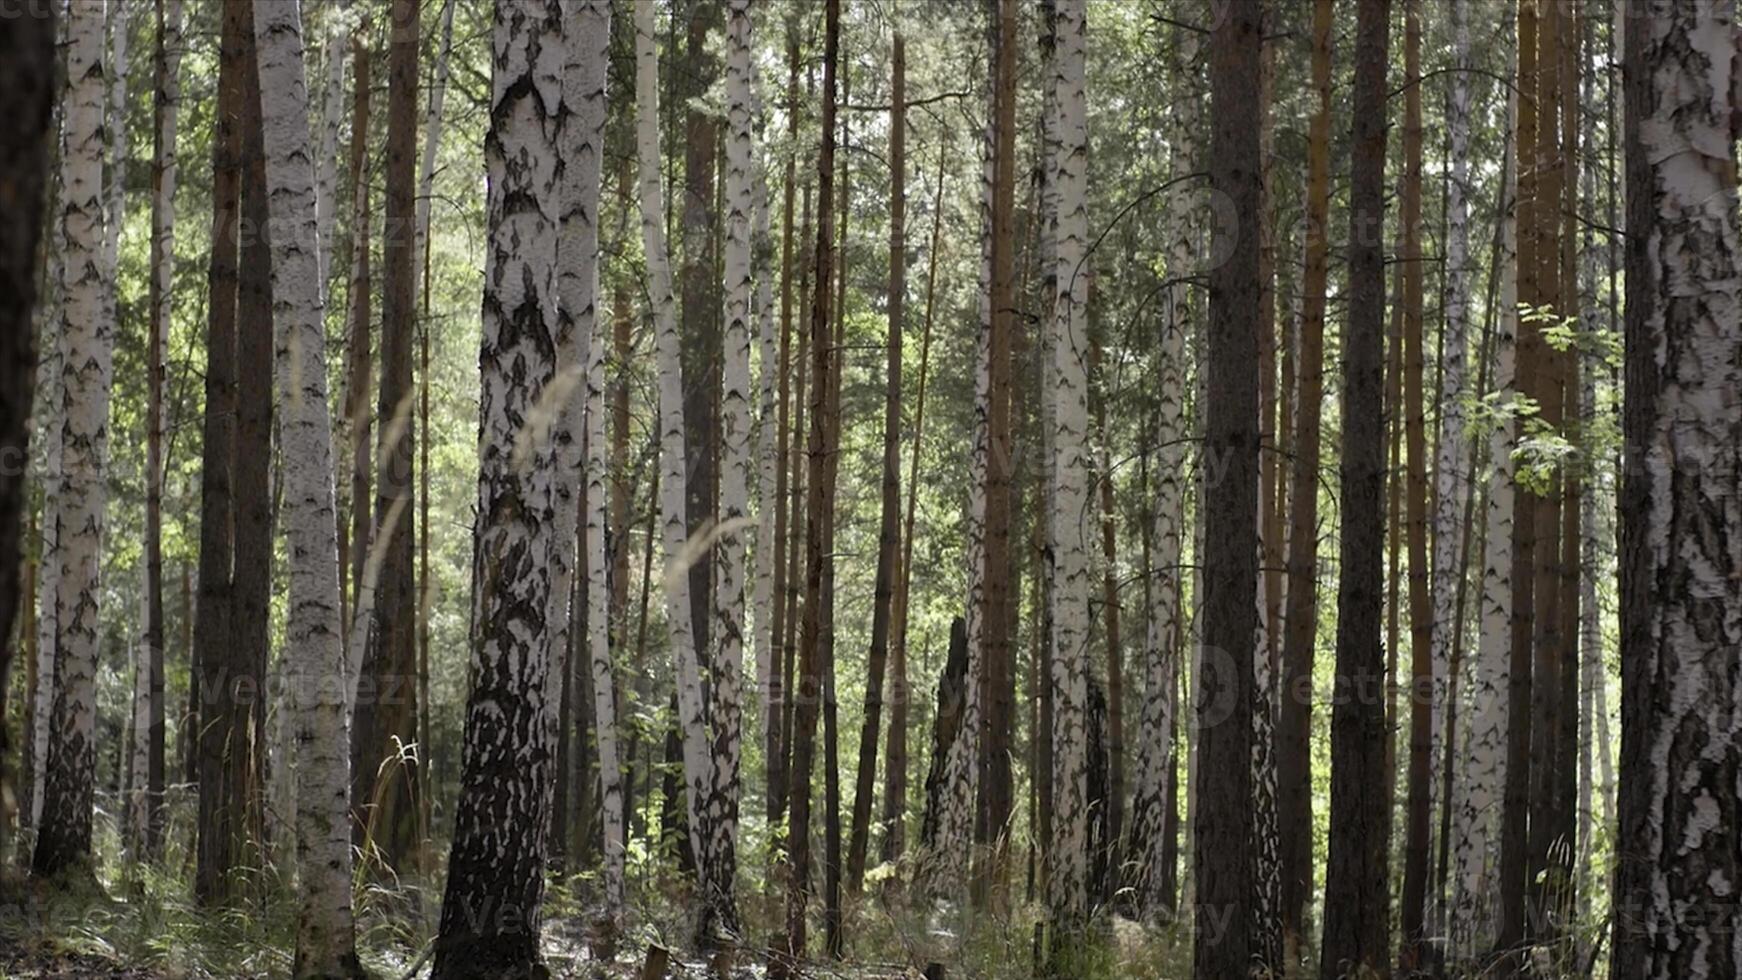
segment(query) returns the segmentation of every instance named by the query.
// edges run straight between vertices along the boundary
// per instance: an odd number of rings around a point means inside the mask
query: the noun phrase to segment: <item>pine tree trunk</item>
[[[298,849],[301,890],[295,975],[352,976],[363,973],[356,957],[351,902],[351,858],[348,825],[347,721],[341,692],[324,682],[343,663],[338,618],[332,431],[328,407],[321,297],[313,255],[298,243],[314,241],[316,215],[300,25],[294,5],[259,5],[255,22],[267,174],[274,227],[290,233],[272,237],[277,380],[284,408],[280,426],[285,466],[285,525],[290,560],[287,651],[298,747]]]
[[[424,121],[425,139],[419,172],[418,193],[416,200],[417,222],[417,244],[414,261],[422,263],[423,281],[418,293],[426,321],[430,310],[430,291],[431,219],[435,171],[450,70],[456,0],[444,0],[441,13],[441,38]],[[420,709],[427,712],[427,698],[419,698]],[[419,538],[419,548],[424,549],[426,535]],[[427,527],[427,522],[420,520],[419,527]]]
[[[146,626],[148,747],[146,797],[148,812],[147,854],[159,854],[163,824],[162,798],[165,781],[164,622],[163,597],[162,520],[165,426],[163,395],[167,359],[174,257],[174,198],[178,173],[176,144],[180,93],[180,66],[182,39],[182,0],[156,0],[157,37],[155,58],[154,139],[152,225],[149,290],[147,462],[146,487]]]
[[[1403,414],[1407,472],[1405,499],[1407,540],[1411,691],[1431,690],[1433,613],[1429,584],[1428,533],[1429,482],[1423,388],[1424,360],[1422,219],[1421,0],[1404,0],[1405,101],[1403,183],[1399,221],[1401,234],[1400,257],[1403,291]],[[1423,966],[1425,953],[1424,915],[1431,848],[1434,771],[1430,755],[1434,710],[1429,698],[1410,697],[1408,782],[1403,890],[1400,897],[1401,969],[1410,970]]]
[[[60,181],[64,196],[61,224],[64,238],[62,343],[65,359],[60,475],[56,489],[59,565],[53,701],[40,819],[32,867],[36,874],[90,874],[93,793],[95,780],[95,686],[99,600],[99,554],[107,506],[105,471],[114,334],[113,308],[104,297],[115,267],[107,261],[104,237],[105,189],[102,184],[105,130],[103,101],[107,59],[103,43],[104,3],[80,0],[68,4],[66,84],[63,89],[63,144]]]
[[[1055,702],[1052,721],[1054,818],[1048,847],[1047,906],[1050,928],[1048,962],[1058,971],[1083,941],[1088,912],[1087,705],[1090,569],[1087,542],[1089,435],[1088,431],[1086,310],[1088,289],[1087,134],[1084,83],[1086,5],[1080,0],[1060,0],[1057,7],[1055,74],[1057,126],[1053,148],[1058,183],[1055,256],[1057,280],[1052,327],[1054,378],[1048,388],[1054,398],[1052,531],[1055,542],[1051,683]]]
[[[233,471],[234,509],[234,553],[229,636],[222,651],[206,663],[224,692],[208,702],[214,709],[203,730],[213,741],[210,752],[220,768],[212,782],[223,814],[218,825],[229,835],[230,869],[259,867],[255,846],[262,840],[260,795],[263,758],[257,733],[264,731],[264,701],[260,696],[270,645],[273,543],[273,322],[271,225],[256,44],[248,43],[242,61],[243,91],[240,211],[244,236],[241,241],[237,310],[237,414]],[[252,23],[245,16],[240,33],[246,39],[252,32]]]
[[[1346,520],[1340,538],[1336,686],[1331,725],[1331,811],[1320,975],[1328,980],[1366,968],[1384,976],[1390,966],[1389,929],[1388,834],[1374,831],[1389,826],[1383,705],[1377,697],[1384,679],[1384,652],[1380,645],[1383,529],[1379,521]],[[1388,25],[1388,0],[1361,0],[1357,10],[1353,112],[1349,269],[1350,315],[1344,338],[1343,445],[1340,486],[1341,512],[1346,515],[1379,514],[1384,487],[1384,436],[1382,382],[1384,295],[1382,246]]]
[[[224,790],[223,764],[227,726],[221,729],[219,719],[228,719],[230,687],[224,682],[233,636],[235,486],[238,392],[237,388],[243,116],[253,40],[244,3],[224,4],[213,149],[211,253],[209,263],[200,520],[199,589],[190,672],[190,710],[183,729],[199,790],[194,896],[204,905],[227,902],[232,892],[229,871],[235,860],[230,822],[234,815]]]
[[[667,52],[677,58],[676,21],[683,21],[683,48],[670,82],[674,110],[683,113],[683,177],[672,193],[682,192],[678,215],[677,324],[682,357],[682,405],[687,456],[683,482],[687,529],[697,534],[718,520],[721,470],[720,391],[723,360],[720,281],[718,267],[720,220],[716,203],[720,126],[714,113],[702,110],[696,103],[707,97],[719,74],[719,62],[710,49],[710,35],[719,34],[724,6],[716,0],[673,8],[674,36]],[[707,671],[715,648],[713,625],[717,579],[712,548],[698,548],[686,563],[695,658]]]
[[[14,784],[4,768],[10,756],[10,728],[6,715],[10,691],[13,623],[20,623],[19,647],[26,658],[27,679],[36,668],[33,648],[35,624],[27,607],[34,600],[30,570],[22,561],[31,535],[21,535],[20,520],[27,508],[25,486],[37,358],[32,313],[37,304],[39,243],[45,230],[49,160],[56,54],[56,5],[51,5],[43,16],[18,18],[0,37],[0,144],[0,195],[16,207],[0,237],[0,401],[0,455],[11,462],[0,475],[0,648],[0,758],[0,793],[10,793]],[[9,820],[0,818],[0,854],[10,855]],[[31,698],[35,686],[26,683],[26,699]],[[30,738],[30,724],[21,729]]]
[[[1619,840],[1627,842],[1617,870],[1613,976],[1715,978],[1742,972],[1742,938],[1731,916],[1710,913],[1734,908],[1733,884],[1742,874],[1742,829],[1738,785],[1742,754],[1735,727],[1739,693],[1735,651],[1742,642],[1742,557],[1736,548],[1742,508],[1735,476],[1742,420],[1734,394],[1742,386],[1736,318],[1738,252],[1733,68],[1726,67],[1733,40],[1731,18],[1717,5],[1636,10],[1625,30],[1627,228],[1624,468],[1620,513],[1637,517],[1622,524],[1620,541],[1622,702]],[[1710,60],[1688,55],[1700,49],[1726,54]]]
[[[332,279],[333,230],[337,211],[336,189],[340,122],[343,111],[344,51],[351,39],[337,3],[325,4],[326,29],[323,44],[324,90],[321,97],[321,138],[317,171],[318,272],[326,309],[332,307],[330,286]]]
[[[553,453],[547,446],[520,442],[518,422],[544,400],[554,377],[557,325],[550,316],[558,301],[560,184],[563,9],[557,1],[498,6],[494,21],[491,125],[484,145],[490,183],[482,348],[480,518],[474,541],[475,626],[461,788],[433,976],[444,978],[531,973],[543,958],[539,945],[548,823],[553,779],[547,699],[552,664],[549,579],[545,571],[553,548]]]
[[[827,630],[832,624],[832,613],[826,608],[832,597],[827,590],[832,556],[827,549],[827,534],[834,498],[827,465],[833,451],[830,411],[835,359],[829,285],[834,262],[835,225],[834,200],[840,9],[838,0],[826,0],[821,105],[821,141],[817,162],[818,188],[813,289],[810,315],[809,342],[812,373],[808,417],[804,603],[798,659],[796,702],[789,784],[788,852],[785,956],[795,961],[805,955],[811,856],[812,773],[819,702],[827,699]]]
[[[857,894],[862,888],[869,844],[870,819],[874,794],[885,673],[890,645],[890,632],[900,560],[900,453],[902,360],[906,279],[905,221],[906,217],[906,135],[905,40],[898,31],[893,41],[889,163],[891,168],[888,309],[880,527],[870,650],[868,656],[864,718],[861,729],[847,873],[848,889]]]
[[[1329,256],[1330,136],[1332,110],[1332,50],[1335,13],[1331,0],[1314,0],[1312,74],[1317,103],[1310,122],[1304,253],[1303,300],[1296,366],[1297,379],[1294,415],[1292,495],[1287,546],[1287,582],[1281,676],[1281,702],[1277,752],[1279,784],[1278,815],[1281,844],[1283,971],[1288,978],[1302,975],[1302,956],[1309,932],[1305,915],[1313,888],[1312,707],[1318,623],[1319,472],[1322,440],[1321,424],[1324,393],[1324,343]]]
[[[417,803],[420,781],[414,758],[400,750],[418,740],[417,653],[413,518],[415,433],[410,421],[415,399],[412,370],[416,314],[416,197],[418,69],[420,0],[393,0],[390,17],[386,166],[384,176],[386,229],[382,245],[384,290],[382,309],[377,492],[369,551],[382,555],[372,605],[359,598],[357,614],[372,636],[354,650],[364,682],[356,702],[352,751],[352,799],[363,820],[355,829],[367,860],[388,869],[406,869],[417,853]]]

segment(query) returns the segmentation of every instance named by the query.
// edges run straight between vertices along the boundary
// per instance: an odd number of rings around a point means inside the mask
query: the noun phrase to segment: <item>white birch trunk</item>
[[[557,712],[549,697],[552,657],[553,483],[554,453],[527,420],[550,412],[559,326],[559,263],[562,209],[562,105],[566,61],[563,5],[556,0],[496,5],[493,23],[490,125],[484,146],[488,176],[487,249],[480,357],[480,461],[473,564],[473,632],[461,788],[433,977],[518,976],[537,973],[548,829],[556,773],[548,719]]]
[[[660,447],[660,510],[666,566],[662,582],[676,672],[690,841],[702,880],[706,882],[708,865],[705,802],[712,779],[706,720],[691,614],[688,569],[697,556],[688,539],[684,493],[686,465],[681,344],[675,312],[669,256],[666,239],[659,138],[659,94],[655,4],[650,0],[634,2],[637,75],[636,121],[641,220],[657,349]]]
[[[297,849],[300,885],[295,975],[349,976],[361,973],[356,955],[352,909],[349,801],[349,728],[343,688],[332,681],[342,677],[343,641],[340,631],[332,431],[328,399],[322,298],[317,265],[317,216],[300,19],[297,3],[256,4],[254,19],[271,223],[272,279],[280,437],[285,461],[283,520],[290,559],[286,651],[297,747]]]
[[[1055,72],[1057,127],[1056,159],[1058,196],[1056,243],[1057,294],[1052,324],[1055,373],[1051,394],[1054,400],[1054,457],[1052,522],[1056,545],[1053,615],[1052,683],[1054,691],[1053,744],[1054,811],[1052,840],[1048,844],[1047,905],[1057,934],[1069,935],[1087,915],[1087,649],[1091,584],[1087,545],[1091,509],[1088,488],[1087,340],[1087,137],[1085,87],[1085,0],[1058,0]]]
[[[1742,441],[1742,321],[1734,105],[1742,70],[1737,54],[1734,2],[1653,5],[1629,10],[1626,71],[1628,155],[1626,416],[1621,549],[1622,785],[1614,976],[1706,980],[1742,974],[1742,929],[1737,929],[1736,904],[1742,881],[1742,680],[1737,669],[1742,643],[1742,484],[1738,480],[1738,451]]]
[[[599,257],[597,224],[606,114],[611,10],[608,0],[584,0],[569,13],[568,27],[572,32],[570,57],[578,59],[579,72],[565,78],[565,98],[576,95],[568,125],[574,128],[572,146],[577,150],[570,162],[580,171],[582,217],[591,225],[578,247],[583,249],[579,261],[588,281],[581,285],[588,299],[578,310],[577,332],[585,330],[585,399],[587,506],[584,545],[587,554],[588,664],[593,680],[595,739],[599,765],[601,804],[604,826],[604,880],[608,916],[615,922],[623,913],[626,834],[621,766],[617,737],[615,682],[610,644],[608,560],[605,531],[609,504],[609,448],[606,435],[606,354],[610,340],[606,319],[597,315]]]
[[[736,823],[739,809],[742,744],[741,669],[743,660],[749,499],[753,465],[750,443],[753,185],[752,28],[750,0],[728,0],[727,11],[725,202],[723,384],[721,399],[720,545],[718,558],[712,672],[713,769],[708,821],[711,838],[705,899],[715,926],[735,933],[738,927],[732,886],[736,870]]]
[[[989,474],[990,431],[989,427],[992,312],[991,303],[992,199],[994,175],[995,129],[992,107],[995,101],[995,69],[989,67],[987,86],[987,119],[981,135],[980,254],[978,289],[978,323],[975,352],[974,420],[971,441],[969,507],[964,531],[967,587],[964,617],[968,656],[964,683],[962,721],[946,756],[940,819],[928,868],[930,890],[937,896],[957,895],[967,883],[973,841],[979,767],[983,622],[985,603],[985,543],[986,487]]]
[[[1518,441],[1518,424],[1514,417],[1514,352],[1517,322],[1517,166],[1515,153],[1509,153],[1503,177],[1499,310],[1493,345],[1493,389],[1487,401],[1499,418],[1488,439],[1489,472],[1479,630],[1468,690],[1461,699],[1461,717],[1467,718],[1467,763],[1459,767],[1465,776],[1455,782],[1451,831],[1451,906],[1449,920],[1450,959],[1460,963],[1490,947],[1498,921],[1500,837],[1508,739],[1512,597],[1511,534],[1515,494],[1513,453]],[[1516,120],[1517,105],[1514,97],[1509,104],[1509,119]]]
[[[1450,657],[1461,623],[1456,620],[1456,598],[1464,575],[1461,511],[1465,497],[1466,473],[1463,405],[1470,281],[1473,271],[1468,245],[1470,100],[1468,0],[1450,0],[1449,9],[1453,41],[1448,120],[1451,171],[1446,190],[1446,285],[1439,418],[1431,585],[1433,609],[1430,649],[1431,684],[1428,807],[1431,840],[1438,836],[1443,792],[1441,774],[1445,772],[1447,707],[1450,695]],[[1423,922],[1435,929],[1441,921],[1444,897],[1439,888],[1428,887],[1424,894]]]
[[[105,233],[104,161],[106,54],[104,47],[105,4],[100,0],[74,0],[69,4],[65,36],[67,65],[60,185],[62,194],[62,414],[57,438],[60,443],[60,479],[54,499],[59,529],[56,636],[54,645],[52,717],[33,869],[48,875],[90,863],[95,763],[95,701],[100,555],[107,508],[105,478],[114,332],[109,286],[113,267]]]

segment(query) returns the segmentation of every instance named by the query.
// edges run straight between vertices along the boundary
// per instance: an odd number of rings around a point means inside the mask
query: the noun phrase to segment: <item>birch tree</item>
[[[1510,668],[1512,533],[1515,488],[1513,457],[1517,442],[1519,408],[1514,389],[1514,353],[1517,313],[1517,163],[1510,143],[1503,170],[1498,269],[1502,275],[1492,357],[1493,390],[1486,402],[1496,417],[1488,437],[1488,480],[1478,635],[1470,686],[1461,708],[1469,720],[1463,779],[1458,780],[1452,805],[1452,892],[1448,921],[1450,956],[1457,962],[1479,954],[1490,946],[1497,919],[1502,792],[1505,784]],[[1509,119],[1516,120],[1516,98],[1509,102]]]
[[[62,271],[63,416],[60,420],[60,476],[55,499],[58,540],[54,689],[41,808],[32,867],[39,876],[90,868],[95,764],[95,698],[100,556],[107,509],[105,478],[114,336],[113,307],[106,297],[113,267],[107,260],[103,174],[105,129],[104,101],[108,62],[103,33],[107,5],[99,0],[75,0],[68,5],[60,183],[64,197],[61,217]]]
[[[492,99],[484,152],[490,178],[487,211],[488,244],[481,353],[479,517],[474,539],[475,608],[461,788],[433,976],[443,978],[530,973],[538,967],[548,821],[552,796],[554,747],[550,740],[551,582],[554,452],[520,425],[540,408],[554,377],[559,295],[558,265],[561,209],[561,105],[564,81],[563,7],[557,0],[496,6],[492,34]]]
[[[709,876],[706,802],[712,781],[707,722],[692,620],[689,565],[695,555],[687,534],[684,390],[681,343],[675,314],[660,165],[658,56],[653,3],[635,3],[637,147],[642,235],[650,281],[650,293],[657,348],[658,378],[661,536],[667,565],[663,587],[676,675],[690,844],[704,882]]]
[[[314,251],[316,214],[300,19],[295,4],[257,5],[254,25],[271,215],[273,312],[277,342],[276,380],[282,402],[280,429],[284,457],[285,531],[290,560],[287,641],[290,686],[296,720],[298,794],[297,845],[301,890],[294,972],[297,976],[361,976],[356,954],[351,899],[351,859],[348,805],[348,722],[337,678],[342,678],[331,419],[328,405],[321,292]]]
[[[727,7],[726,91],[728,107],[725,166],[724,355],[720,412],[722,445],[720,540],[711,665],[712,721],[712,780],[707,821],[710,839],[704,897],[713,926],[735,934],[739,927],[733,894],[742,748],[741,670],[743,661],[749,491],[753,464],[750,448],[750,328],[752,289],[753,152],[751,70],[752,26],[749,0],[730,0]]]
[[[1051,516],[1055,541],[1051,684],[1055,703],[1052,723],[1054,816],[1048,848],[1047,903],[1052,932],[1049,950],[1055,957],[1077,942],[1087,914],[1087,742],[1089,602],[1092,585],[1087,542],[1091,510],[1088,486],[1087,339],[1087,130],[1084,85],[1086,4],[1081,0],[1060,0],[1057,6],[1055,71],[1056,103],[1056,142],[1052,148],[1058,183],[1055,251],[1057,283],[1051,327],[1053,362],[1053,497]]]
[[[608,558],[606,544],[609,460],[605,429],[605,371],[608,336],[605,318],[598,315],[598,218],[606,117],[611,8],[606,0],[588,0],[571,9],[566,26],[571,35],[570,57],[578,59],[576,69],[565,76],[565,98],[575,97],[569,124],[574,152],[569,161],[577,172],[580,222],[571,246],[580,249],[585,281],[578,284],[586,300],[577,306],[576,331],[586,330],[585,389],[587,516],[585,531],[588,671],[592,674],[595,731],[604,829],[604,861],[607,913],[613,920],[623,912],[626,845],[625,806],[617,738],[615,682],[610,637]]]
[[[1735,663],[1742,634],[1742,500],[1737,481],[1742,412],[1734,394],[1742,387],[1742,333],[1739,329],[1737,165],[1731,109],[1736,75],[1731,16],[1725,5],[1660,5],[1632,12],[1625,38],[1627,169],[1625,467],[1620,512],[1638,517],[1621,527],[1622,738],[1618,838],[1626,843],[1617,872],[1613,976],[1719,978],[1742,972],[1742,936],[1730,915],[1742,869],[1742,741],[1737,727],[1742,695]]]

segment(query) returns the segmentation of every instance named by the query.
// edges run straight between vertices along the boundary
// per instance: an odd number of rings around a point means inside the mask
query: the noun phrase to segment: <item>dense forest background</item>
[[[1365,0],[73,0],[54,3],[54,65],[8,97],[42,107],[43,187],[26,262],[36,301],[18,322],[36,341],[20,502],[19,607],[0,690],[0,974],[389,976],[659,975],[672,968],[802,975],[1131,976],[1735,976],[1739,801],[1737,380],[1736,242],[1733,3]],[[1664,480],[1645,446],[1695,452],[1688,427],[1713,434],[1699,485]],[[1630,847],[1660,857],[1661,889],[1625,872]],[[1708,156],[1693,177],[1665,161],[1692,145]]]

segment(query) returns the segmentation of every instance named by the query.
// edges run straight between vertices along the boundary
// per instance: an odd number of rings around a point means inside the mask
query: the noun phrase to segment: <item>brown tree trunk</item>
[[[1389,970],[1387,849],[1388,808],[1384,716],[1377,694],[1384,679],[1384,652],[1380,644],[1383,540],[1379,521],[1346,519],[1341,536],[1337,639],[1336,698],[1332,714],[1331,819],[1320,974],[1326,980],[1368,970],[1383,977]],[[1385,318],[1382,237],[1389,0],[1362,0],[1357,7],[1349,255],[1350,314],[1344,341],[1343,452],[1340,471],[1342,511],[1345,515],[1379,514],[1384,487],[1383,323]]]
[[[398,749],[417,740],[417,692],[411,681],[417,673],[413,516],[415,437],[409,421],[413,397],[412,350],[415,337],[415,239],[407,231],[415,227],[420,0],[394,0],[391,13],[385,187],[385,233],[382,245],[384,289],[382,318],[375,532],[368,550],[382,555],[373,608],[372,638],[353,654],[363,657],[353,728],[352,757],[352,805],[363,813],[356,839],[369,844],[364,857],[389,869],[404,869],[417,852],[417,767]]]
[[[780,289],[781,338],[779,347],[776,480],[774,505],[776,509],[774,538],[765,549],[759,542],[758,562],[768,561],[773,564],[771,647],[765,654],[773,658],[768,670],[764,746],[767,814],[771,824],[778,822],[784,811],[784,747],[782,719],[786,703],[789,648],[787,643],[789,564],[785,559],[790,525],[796,513],[788,494],[795,444],[790,427],[793,397],[791,375],[793,354],[795,262],[795,204],[797,180],[799,45],[796,31],[789,31],[787,46],[789,72],[786,94],[789,107],[789,137],[792,147],[786,155],[784,171]]]
[[[680,292],[683,356],[685,441],[689,458],[686,479],[686,507],[690,534],[717,518],[720,433],[718,419],[723,353],[721,325],[720,279],[714,260],[720,222],[716,220],[716,174],[719,150],[719,123],[715,115],[695,106],[693,101],[706,95],[719,74],[719,61],[709,50],[710,35],[720,35],[724,5],[713,0],[696,0],[688,7],[683,67],[674,74],[675,104],[685,106]],[[692,618],[698,662],[706,669],[712,659],[714,593],[712,548],[699,551],[689,569]]]
[[[1258,167],[1261,106],[1259,81],[1262,41],[1263,3],[1232,5],[1210,35],[1211,118],[1215,120],[1210,150],[1212,192],[1231,202],[1233,225],[1216,227],[1211,250],[1228,257],[1210,270],[1209,381],[1204,451],[1224,472],[1208,501],[1205,516],[1204,670],[1196,685],[1200,712],[1210,705],[1226,706],[1227,718],[1200,728],[1200,771],[1217,774],[1199,788],[1194,843],[1198,935],[1209,935],[1218,915],[1246,924],[1253,902],[1252,712],[1255,675],[1251,665],[1258,613],[1259,391],[1258,363],[1260,304],[1254,285],[1259,276],[1262,182]],[[1200,942],[1194,946],[1194,977],[1208,980],[1244,975],[1250,967],[1248,929],[1228,929],[1220,943]]]
[[[368,174],[368,136],[370,125],[373,57],[367,45],[367,18],[353,36],[354,104],[349,162],[352,193],[351,278],[345,370],[345,428],[350,438],[350,528],[340,527],[341,600],[348,612],[340,621],[349,638],[368,552],[372,510],[370,453],[372,366],[371,316],[372,290],[370,252],[372,204]],[[346,669],[354,673],[359,667],[353,659],[361,652],[346,650]]]
[[[867,659],[866,692],[852,818],[847,877],[848,887],[854,893],[861,891],[868,849],[870,816],[874,793],[885,671],[889,649],[889,637],[900,554],[900,442],[902,359],[906,278],[905,41],[898,32],[893,41],[889,163],[891,168],[888,310],[885,393],[884,450],[878,562],[876,572],[871,644]]]
[[[1014,0],[998,0],[988,6],[995,75],[992,85],[994,125],[991,250],[991,320],[988,424],[988,457],[985,514],[985,596],[981,627],[982,665],[979,806],[975,840],[993,849],[985,855],[990,863],[977,874],[977,894],[983,901],[994,888],[1002,891],[1005,881],[1005,837],[1014,802],[1011,763],[1014,723],[1014,673],[1011,606],[1011,522],[1012,428],[1010,407],[1012,376],[1011,351],[1018,324],[1014,286],[1014,205],[1017,11]]]
[[[233,577],[237,408],[237,328],[244,105],[249,88],[245,77],[253,69],[251,25],[247,3],[225,2],[223,12],[213,153],[213,219],[208,277],[209,296],[206,352],[198,600],[189,701],[188,742],[199,789],[194,896],[204,905],[224,903],[231,899],[229,872],[236,859],[231,823],[241,818],[226,790],[224,729],[229,728],[227,670],[232,646]]]
[[[840,30],[840,0],[827,0],[823,69],[821,139],[817,168],[818,188],[815,274],[809,334],[813,375],[810,392],[807,462],[805,597],[801,634],[789,794],[790,800],[785,955],[795,961],[805,955],[811,858],[810,837],[812,799],[811,774],[814,762],[819,702],[827,699],[828,668],[825,630],[833,625],[824,607],[831,598],[824,585],[831,556],[825,549],[834,496],[828,477],[834,429],[831,409],[836,350],[830,304],[835,239],[834,214],[837,68]]]
[[[1403,408],[1407,462],[1406,510],[1411,668],[1410,728],[1404,878],[1400,909],[1402,936],[1401,966],[1407,971],[1422,966],[1424,951],[1423,918],[1429,860],[1431,825],[1430,807],[1432,703],[1420,694],[1431,689],[1432,598],[1430,594],[1427,534],[1429,485],[1423,386],[1423,282],[1425,277],[1421,247],[1422,201],[1421,0],[1405,0],[1405,75],[1404,170],[1400,220],[1402,238],[1399,258],[1403,280]]]

